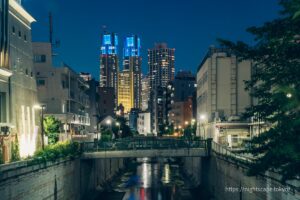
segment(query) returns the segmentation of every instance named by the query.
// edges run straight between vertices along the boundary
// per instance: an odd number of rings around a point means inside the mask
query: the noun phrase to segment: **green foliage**
[[[184,130],[184,136],[190,138],[196,135],[196,127],[197,129],[196,124],[191,125],[191,124],[187,126]]]
[[[116,121],[120,123],[120,130],[122,131],[121,136],[123,138],[128,137],[132,137],[133,135],[133,133],[130,128],[126,123],[126,119],[123,117],[117,117]],[[117,126],[116,129],[118,128]]]
[[[20,156],[19,146],[18,137],[16,135],[15,139],[15,142],[12,142],[11,145],[11,162],[19,161],[21,159]]]
[[[44,124],[44,130],[47,137],[48,135],[48,143],[51,144],[55,144],[59,139],[59,134],[60,130],[59,129],[62,123],[53,116],[48,116],[46,117],[45,117],[43,122]]]
[[[72,158],[77,156],[80,155],[80,151],[79,144],[75,142],[65,141],[67,142],[59,142],[55,144],[46,146],[44,150],[40,150],[36,152],[32,158],[34,160],[31,162],[36,163],[50,161],[54,161],[60,158],[70,157]]]
[[[101,132],[101,141],[105,142],[113,140],[112,139],[112,131],[108,130],[105,130]]]
[[[292,179],[300,175],[300,82],[300,35],[300,0],[280,0],[283,9],[279,18],[267,23],[260,27],[252,27],[247,30],[255,36],[255,45],[249,45],[239,41],[236,43],[224,40],[220,40],[221,44],[229,48],[241,59],[249,59],[254,61],[254,73],[251,81],[246,81],[246,89],[250,91],[252,96],[258,100],[257,104],[247,109],[244,117],[253,117],[262,121],[268,122],[272,125],[271,129],[254,138],[251,142],[251,147],[250,152],[258,156],[258,160],[250,169],[249,174],[254,175],[264,172],[271,169],[278,171],[283,175],[283,180]]]

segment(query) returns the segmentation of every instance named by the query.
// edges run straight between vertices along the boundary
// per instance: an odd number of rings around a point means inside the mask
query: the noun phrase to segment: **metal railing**
[[[90,142],[85,142],[81,143],[82,147],[81,147],[83,152],[87,152],[108,151],[120,151],[137,150],[160,149],[169,149],[192,148],[203,148],[207,149],[208,145],[207,144],[207,140],[193,140],[183,139],[163,138],[134,138],[130,139],[123,139],[112,141],[104,142],[100,141]]]
[[[215,142],[212,142],[212,151],[219,155],[229,158],[231,158],[240,161],[244,163],[249,163],[247,164],[253,163],[255,162],[255,158],[244,155],[234,152],[231,150]]]

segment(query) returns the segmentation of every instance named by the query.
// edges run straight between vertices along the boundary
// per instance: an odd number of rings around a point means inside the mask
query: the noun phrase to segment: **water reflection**
[[[147,159],[142,159],[137,167],[135,172],[131,175],[125,185],[126,193],[123,200],[174,200],[179,199],[178,187],[184,184],[183,179],[179,172],[179,168],[177,164],[171,164],[162,159],[154,163]]]

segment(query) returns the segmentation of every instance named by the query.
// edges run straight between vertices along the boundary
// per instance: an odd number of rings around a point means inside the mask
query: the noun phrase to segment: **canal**
[[[132,160],[123,173],[121,174],[111,182],[105,191],[98,194],[95,199],[100,200],[191,200],[195,199],[208,200],[209,198],[205,197],[205,193],[201,188],[194,185],[185,174],[180,160],[170,159],[158,159],[140,158],[142,159]]]

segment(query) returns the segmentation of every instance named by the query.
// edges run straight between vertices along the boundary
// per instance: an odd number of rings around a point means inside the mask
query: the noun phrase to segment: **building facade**
[[[138,114],[137,125],[137,130],[140,135],[144,135],[146,136],[150,134],[151,134],[151,116],[150,112],[142,112]]]
[[[169,123],[174,125],[174,127],[184,127],[189,124],[190,124],[193,118],[193,111],[197,105],[193,105],[193,96],[196,91],[196,78],[191,72],[187,71],[179,71],[176,75],[174,81],[170,82],[168,87],[172,87],[171,95],[169,95],[171,99],[168,103],[168,104],[171,108],[168,109]]]
[[[4,157],[4,162],[8,162],[12,159],[12,151],[13,145],[18,145],[20,156],[23,157],[33,154],[39,144],[39,132],[40,130],[39,111],[35,109],[35,105],[38,103],[37,96],[36,80],[34,74],[32,58],[31,25],[36,20],[21,6],[19,1],[11,0],[0,0],[0,57],[0,126],[1,130],[0,137],[0,149]]]
[[[99,82],[94,79],[90,73],[86,73],[82,72],[78,75],[85,81],[88,86],[86,93],[89,98],[89,105],[87,109],[88,114],[89,112],[90,122],[90,126],[87,126],[86,130],[90,133],[98,132],[97,131],[98,118],[100,117],[99,108]]]
[[[252,66],[251,61],[245,60],[239,62],[235,55],[227,49],[220,49],[211,47],[200,65],[198,69],[197,76],[197,118],[198,126],[197,133],[203,137],[213,138],[214,141],[231,147],[237,146],[249,137],[249,123],[241,120],[241,114],[246,110],[244,109],[252,104],[252,99],[248,91],[245,90],[245,80],[250,80]]]
[[[129,113],[132,108],[134,108],[134,87],[133,72],[130,70],[123,70],[123,71],[119,73],[118,92],[118,103],[124,107],[124,113]]]
[[[141,88],[141,99],[142,103],[141,108],[142,111],[147,111],[149,106],[148,106],[150,98],[150,89],[149,78],[147,75],[142,77],[141,86],[142,90]]]
[[[175,49],[173,48],[168,48],[166,43],[159,43],[161,44],[156,44],[154,48],[148,50],[148,62],[149,70],[150,88],[154,90],[157,86],[166,87],[169,81],[171,81],[174,79],[175,71]]]
[[[132,35],[134,36],[129,36],[125,38],[124,44],[123,61],[123,70],[128,70],[132,72],[133,74],[133,88],[134,104],[134,108],[140,109],[142,101],[141,96],[141,88],[142,90],[141,83],[141,70],[142,64],[141,49],[141,45],[140,38],[136,35]]]
[[[175,49],[167,47],[167,44],[163,43],[159,43],[161,44],[156,44],[154,48],[148,50],[148,65],[149,69],[150,101],[149,107],[151,114],[151,127],[153,134],[157,135],[161,135],[161,130],[164,125],[168,123],[167,108],[168,103],[167,102],[169,98],[168,95],[167,87],[169,82],[174,80],[175,68]]]
[[[115,105],[114,100],[114,89],[111,87],[99,87],[98,89],[99,103],[98,101],[99,107],[99,117],[102,118],[108,116],[114,116]]]
[[[100,58],[100,87],[109,87],[113,88],[114,92],[114,96],[115,108],[118,104],[117,99],[118,90],[117,92],[118,86],[118,77],[119,67],[118,46],[118,38],[117,34],[113,33],[104,33],[102,36],[102,40]]]
[[[38,96],[40,104],[42,104],[46,106],[44,111],[45,115],[52,115],[63,123],[63,132],[70,134],[82,134],[87,132],[87,129],[90,125],[89,107],[90,105],[89,98],[87,93],[89,86],[76,72],[66,65],[59,67],[53,67],[51,59],[52,56],[51,51],[51,45],[48,43],[33,43],[34,63],[38,89]]]

